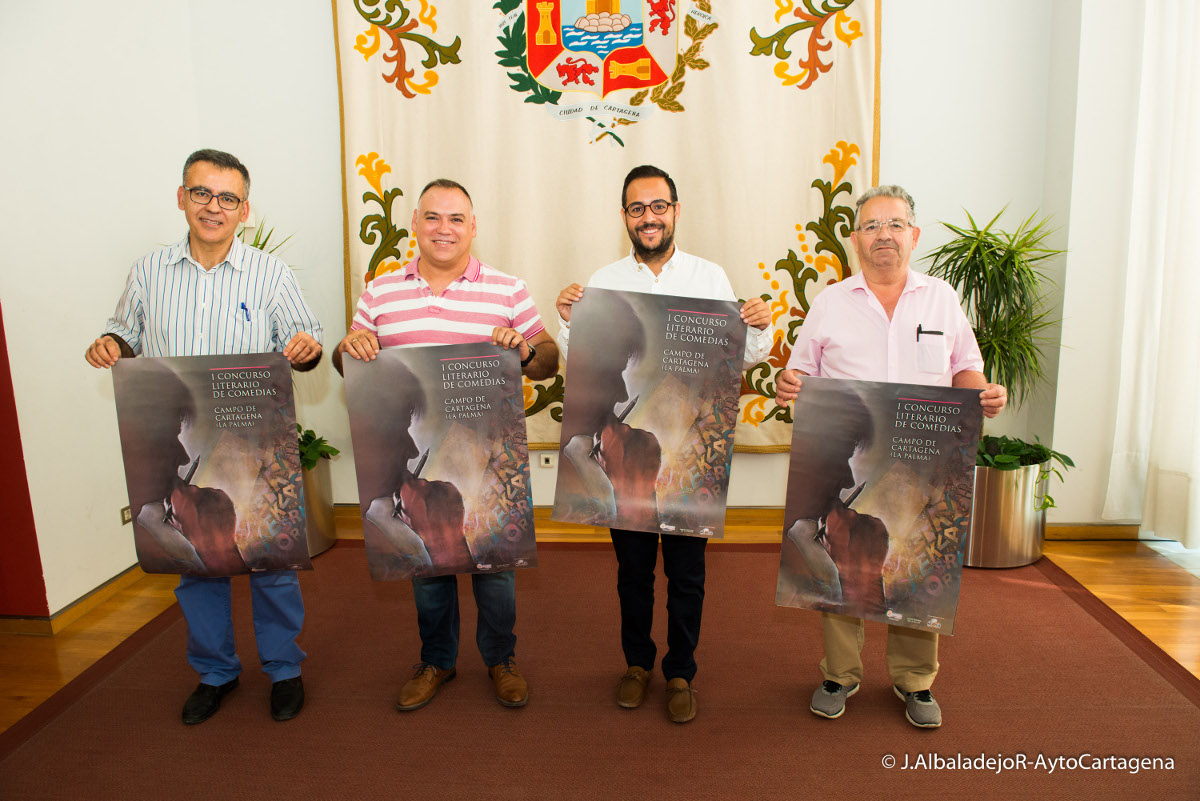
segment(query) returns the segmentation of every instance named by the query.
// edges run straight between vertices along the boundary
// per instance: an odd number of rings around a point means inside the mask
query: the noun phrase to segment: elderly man
[[[85,359],[96,368],[109,368],[120,358],[138,355],[157,357],[244,354],[281,350],[296,371],[315,368],[321,354],[322,327],[308,307],[292,272],[277,258],[243,244],[236,236],[237,226],[248,218],[250,181],[247,168],[234,156],[217,150],[199,150],[187,158],[176,200],[188,223],[188,235],[175,244],[150,253],[133,266],[115,312],[101,336],[86,350]],[[237,686],[242,666],[234,647],[230,579],[183,575],[175,592],[188,625],[187,659],[200,676],[200,684],[184,704],[181,720],[188,725],[205,721],[219,709],[222,698]],[[258,651],[263,670],[271,678],[270,711],[276,721],[297,716],[305,700],[299,665],[306,655],[295,642],[303,624],[304,607],[295,570],[252,573],[250,579]],[[170,464],[179,466],[173,458],[181,449],[177,429],[160,442]]]
[[[625,177],[620,214],[633,247],[628,256],[593,273],[588,287],[722,300],[737,299],[722,267],[679,250],[674,243],[675,226],[681,212],[675,183],[665,171],[647,164],[634,169]],[[697,708],[692,682],[698,667],[693,655],[699,639],[704,594],[706,538],[661,533],[663,564],[667,579],[668,651],[661,663],[666,682],[668,719],[681,724],[694,718]],[[618,684],[617,705],[634,709],[643,703],[658,651],[650,633],[654,606],[654,575],[660,536],[655,532],[610,530],[618,565],[617,587],[621,610],[621,641],[628,668]],[[744,361],[747,367],[764,359],[772,343],[769,308],[761,298],[751,298],[741,308],[741,319],[750,326]],[[566,357],[572,305],[584,297],[584,288],[576,283],[564,288],[555,303],[560,317],[559,347]]]
[[[518,349],[524,376],[537,381],[557,374],[559,352],[544,328],[524,281],[499,271],[475,259],[469,250],[478,230],[472,202],[464,186],[449,179],[434,180],[422,190],[410,224],[419,247],[419,257],[399,271],[374,278],[361,295],[351,329],[334,352],[334,364],[340,371],[343,355],[371,362],[382,348],[440,344],[463,344],[489,341],[505,349]],[[430,703],[440,686],[454,677],[459,637],[459,615],[456,574],[412,580],[422,646],[420,658],[410,679],[401,687],[395,705],[399,711],[412,711]],[[513,708],[526,704],[529,686],[515,664],[515,571],[471,575],[478,613],[476,641],[500,703]]]
[[[778,378],[776,401],[782,405],[798,397],[804,375],[979,389],[983,414],[993,418],[1007,403],[1005,387],[986,382],[978,345],[953,288],[942,280],[911,271],[910,258],[919,238],[913,198],[899,186],[879,186],[864,193],[857,201],[857,227],[850,237],[862,271],[823,290],[812,304],[787,365]],[[936,633],[889,625],[886,658],[895,693],[906,705],[906,719],[915,726],[929,728],[941,726],[941,711],[929,690],[938,671]],[[817,716],[836,718],[844,714],[846,699],[858,690],[863,672],[860,654],[864,635],[864,620],[822,612],[825,656],[819,666],[825,680],[814,692],[810,708]]]

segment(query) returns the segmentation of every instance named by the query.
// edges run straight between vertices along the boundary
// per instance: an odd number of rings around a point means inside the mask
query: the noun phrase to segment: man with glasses
[[[282,352],[296,371],[314,369],[322,353],[322,327],[308,307],[292,272],[280,259],[241,243],[235,232],[247,218],[250,181],[247,168],[231,154],[206,148],[188,156],[176,198],[190,229],[181,241],[151,253],[134,264],[113,317],[85,353],[85,359],[96,368],[111,368],[119,359],[137,356],[164,357]],[[187,655],[189,663],[200,675],[200,683],[182,708],[184,724],[202,723],[218,711],[222,698],[238,685],[241,663],[234,648],[230,579],[183,575],[175,592],[188,625]],[[250,573],[256,641],[262,669],[271,678],[270,711],[274,720],[294,719],[304,704],[300,664],[306,656],[295,641],[303,625],[304,607],[295,570]],[[170,453],[181,448],[176,430],[152,447]]]
[[[617,587],[621,610],[621,642],[628,668],[618,684],[617,704],[624,708],[636,708],[643,703],[658,650],[651,636],[655,568],[661,535],[664,571],[667,577],[668,650],[661,663],[667,683],[667,710],[670,721],[685,723],[696,715],[696,698],[691,684],[698,669],[693,655],[699,639],[704,594],[706,538],[681,535],[612,529],[611,536],[618,563]],[[681,210],[674,181],[665,171],[647,164],[633,169],[624,180],[621,215],[632,245],[630,255],[593,273],[588,287],[730,301],[737,298],[722,267],[679,250],[674,243],[675,225]],[[751,298],[741,309],[741,319],[750,326],[744,362],[746,368],[766,358],[772,343],[769,308],[761,298]],[[556,303],[560,318],[559,348],[566,359],[572,305],[583,297],[584,287],[573,283],[561,291]]]
[[[1006,388],[986,382],[979,347],[954,289],[944,281],[911,270],[909,261],[921,231],[915,224],[915,203],[900,186],[888,185],[870,189],[857,200],[857,227],[850,237],[862,271],[824,289],[812,303],[785,369],[778,378],[776,399],[780,406],[798,397],[803,375],[979,389],[984,416],[993,417],[1007,404]],[[941,711],[929,690],[938,671],[937,633],[889,625],[886,658],[894,692],[905,704],[907,720],[916,727],[933,728],[941,725]],[[837,718],[844,713],[847,698],[857,692],[862,678],[863,619],[822,612],[825,656],[819,665],[824,681],[814,692],[809,710],[820,717]],[[826,510],[839,501],[837,482],[830,482],[828,496],[815,504]],[[843,450],[847,463],[855,450],[852,444]],[[817,521],[809,521],[808,529],[815,532]]]

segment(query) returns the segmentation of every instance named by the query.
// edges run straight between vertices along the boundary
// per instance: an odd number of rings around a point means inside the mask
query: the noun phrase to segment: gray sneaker
[[[847,687],[835,682],[826,680],[814,692],[810,706],[810,711],[819,716],[831,719],[836,719],[844,713],[847,699],[858,691],[859,684]]]
[[[924,690],[913,692],[905,692],[894,685],[894,691],[897,697],[906,702],[906,719],[914,726],[924,728],[935,728],[940,727],[942,722],[940,708],[929,690]]]

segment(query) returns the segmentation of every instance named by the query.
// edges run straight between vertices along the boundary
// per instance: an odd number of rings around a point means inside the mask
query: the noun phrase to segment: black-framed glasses
[[[887,220],[872,220],[858,226],[857,230],[868,235],[877,235],[885,226],[892,234],[901,234],[906,228],[910,227],[910,223],[906,220],[902,219],[889,219]]]
[[[647,208],[657,215],[662,215],[670,208],[676,205],[676,203],[660,199],[656,199],[647,204],[636,202],[630,204],[623,209],[631,217],[638,218],[644,215]]]
[[[184,186],[183,188],[188,191],[190,199],[195,203],[202,206],[208,205],[214,195],[209,189],[202,187],[190,187]],[[228,210],[236,210],[244,200],[230,193],[215,194],[219,206],[223,209]]]

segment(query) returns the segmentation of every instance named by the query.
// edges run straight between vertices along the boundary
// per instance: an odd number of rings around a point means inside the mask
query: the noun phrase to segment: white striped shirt
[[[382,348],[417,345],[476,343],[490,341],[495,327],[513,328],[527,340],[545,329],[524,281],[499,271],[471,257],[464,274],[449,284],[440,295],[435,295],[418,271],[419,256],[399,271],[377,277],[370,282],[360,297],[351,330],[368,330],[375,334]]]
[[[234,239],[225,260],[208,271],[192,258],[187,235],[178,243],[152,252],[134,264],[113,317],[106,324],[105,332],[123,338],[137,354],[150,357],[242,354],[282,351],[295,334],[303,330],[322,343],[323,328],[306,304],[292,271],[279,259]]]

